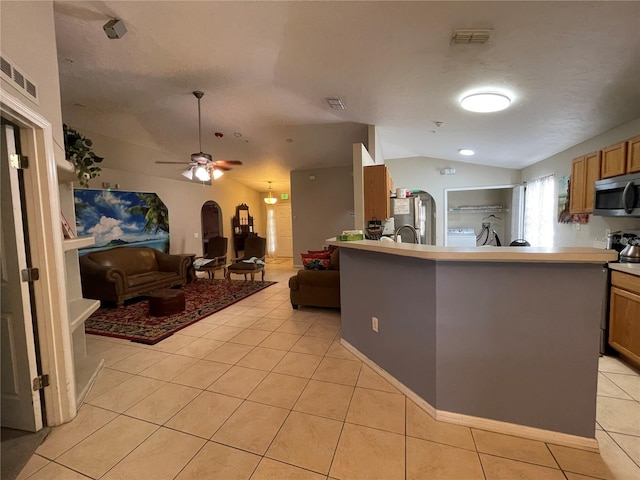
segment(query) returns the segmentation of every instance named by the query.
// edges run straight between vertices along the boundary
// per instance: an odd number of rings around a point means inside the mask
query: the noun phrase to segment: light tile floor
[[[74,421],[54,429],[23,470],[18,479],[203,479],[236,480],[295,479],[308,480],[533,479],[585,480],[591,478],[640,480],[640,374],[613,357],[600,359],[596,435],[602,452],[598,454],[436,421],[340,345],[340,317],[337,311],[318,309],[292,310],[289,303],[288,279],[295,271],[288,262],[267,265],[266,278],[280,282],[171,336],[153,347],[105,337],[88,336],[88,350],[104,357],[106,364]]]

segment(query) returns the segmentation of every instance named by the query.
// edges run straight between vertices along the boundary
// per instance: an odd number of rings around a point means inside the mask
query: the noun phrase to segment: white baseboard
[[[529,439],[595,452],[599,452],[598,441],[594,438],[589,438],[548,430],[479,417],[438,410],[367,357],[345,340],[341,338],[341,343],[347,350],[358,358],[415,403],[434,419],[445,422]]]

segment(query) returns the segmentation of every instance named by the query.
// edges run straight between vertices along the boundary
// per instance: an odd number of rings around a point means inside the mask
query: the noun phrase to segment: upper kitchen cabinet
[[[627,173],[640,172],[640,135],[631,138],[628,142],[627,153]]]
[[[366,222],[373,219],[384,220],[390,217],[390,195],[393,190],[393,182],[386,165],[377,165],[373,166],[368,166],[363,168],[364,206],[364,216]]]
[[[603,149],[602,151],[602,155],[601,178],[608,178],[626,174],[627,154],[627,141],[623,141]]]
[[[579,213],[592,213],[594,204],[595,181],[600,180],[601,164],[601,152],[597,151],[577,158],[572,161],[571,189],[570,194],[570,213],[574,214]]]

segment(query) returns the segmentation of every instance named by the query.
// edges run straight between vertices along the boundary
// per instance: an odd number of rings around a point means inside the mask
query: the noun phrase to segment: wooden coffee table
[[[184,292],[182,290],[174,289],[164,289],[151,292],[149,296],[149,316],[165,316],[179,313],[185,310],[186,305]]]

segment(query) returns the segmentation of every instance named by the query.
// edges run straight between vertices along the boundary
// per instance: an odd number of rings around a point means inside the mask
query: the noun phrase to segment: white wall
[[[640,118],[632,121],[610,130],[528,167],[522,170],[522,181],[528,181],[549,174],[554,174],[558,176],[571,175],[571,165],[572,159],[622,141],[640,133]],[[554,241],[556,246],[585,246],[589,247],[600,244],[605,239],[605,230],[635,229],[640,230],[640,219],[621,219],[609,217],[603,217],[590,215],[588,223],[583,225],[573,224],[555,224]]]
[[[398,159],[388,159],[384,162],[389,169],[395,188],[417,189],[426,191],[434,198],[436,213],[436,245],[444,245],[444,223],[445,213],[443,209],[445,194],[445,189],[488,186],[520,184],[520,171],[511,169],[484,166],[460,162],[454,162],[426,157],[414,157]],[[440,170],[444,168],[453,168],[457,171],[455,175],[441,175]]]
[[[114,162],[117,166],[135,163],[138,158],[162,158],[163,154],[145,147],[103,136],[98,133],[84,130],[79,125],[71,125],[93,141],[93,150],[104,159],[100,165],[103,170],[99,176],[89,181],[90,188],[102,188],[102,182],[110,183],[113,189],[117,183],[119,190],[153,192],[157,193],[169,209],[171,253],[189,253],[202,254],[201,207],[208,199],[218,203],[222,210],[223,233],[229,240],[229,251],[233,244],[231,219],[235,215],[235,206],[245,203],[249,206],[249,212],[254,218],[254,231],[261,236],[266,237],[266,213],[261,194],[231,179],[226,175],[212,182],[211,186],[196,181],[182,180],[181,169],[177,166],[175,180],[141,173],[109,167]],[[198,238],[194,238],[194,233],[198,233]]]

